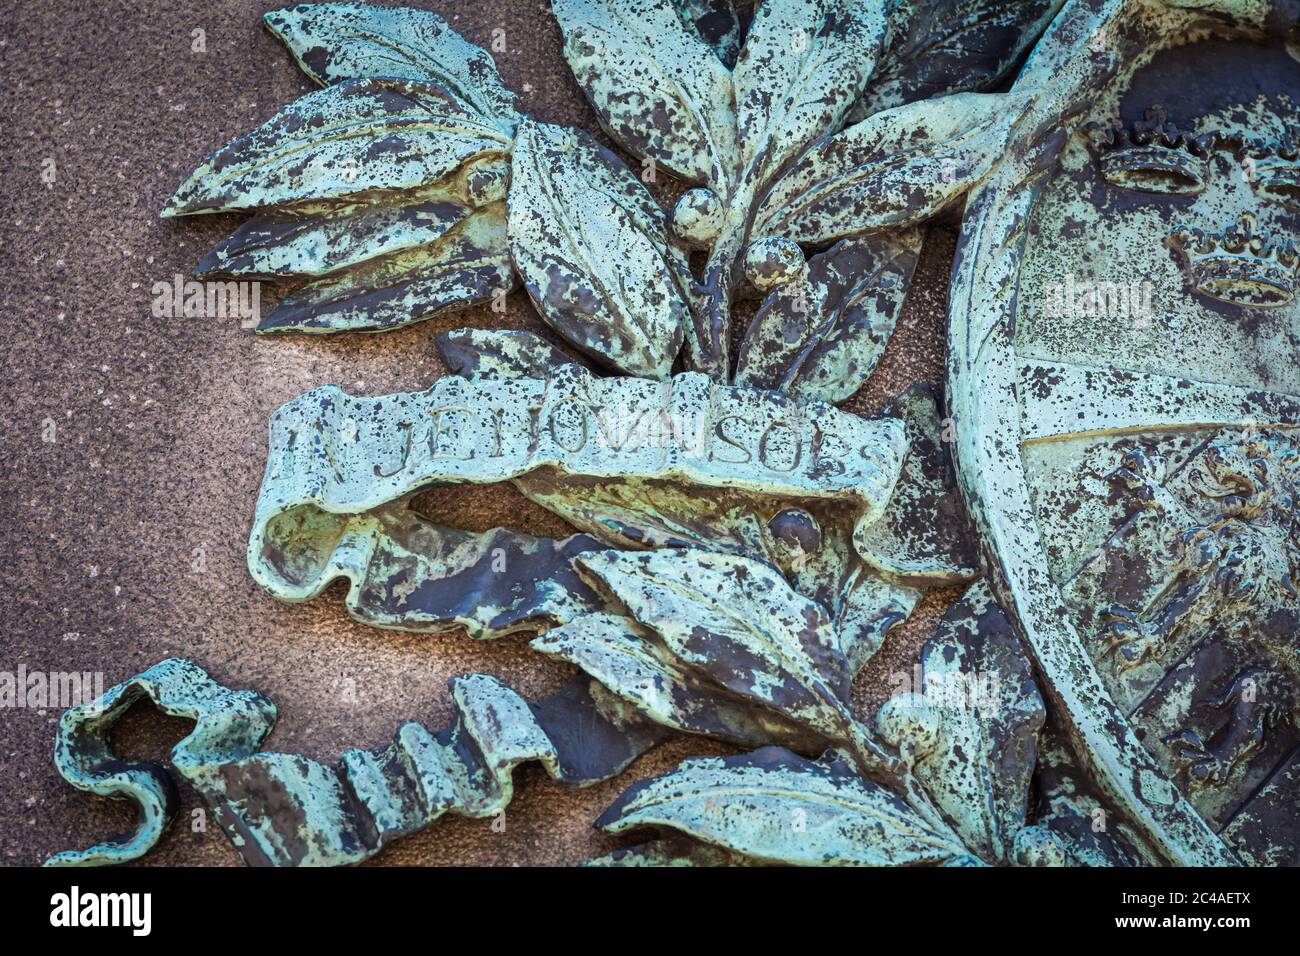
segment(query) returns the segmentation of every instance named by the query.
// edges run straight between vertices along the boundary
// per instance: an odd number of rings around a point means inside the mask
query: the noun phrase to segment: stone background
[[[152,285],[190,272],[203,253],[239,222],[233,215],[164,222],[156,215],[183,176],[211,153],[311,87],[284,49],[260,25],[260,14],[280,4],[235,0],[48,2],[10,0],[0,27],[0,116],[0,213],[3,217],[3,405],[0,669],[102,671],[106,688],[168,656],[189,656],[229,686],[255,688],[273,699],[282,715],[267,747],[331,762],[348,746],[381,747],[404,718],[438,728],[450,718],[446,678],[474,670],[495,674],[529,697],[560,686],[568,669],[532,654],[521,639],[485,643],[374,630],[344,615],[339,586],[305,606],[278,604],[254,585],[245,569],[245,542],[265,459],[265,422],[275,407],[308,388],[331,382],[365,395],[423,388],[444,371],[432,342],[436,332],[462,325],[542,328],[523,291],[513,294],[505,317],[480,308],[379,336],[258,339],[231,320],[151,318]],[[613,847],[590,823],[634,778],[665,771],[688,755],[721,751],[704,740],[674,741],[643,758],[620,778],[579,792],[555,785],[538,766],[523,769],[503,834],[486,822],[447,817],[375,858],[385,864],[573,864]],[[58,849],[84,846],[132,826],[130,808],[74,791],[54,771],[50,752],[58,711],[0,710],[0,862],[31,866]],[[596,120],[561,59],[561,37],[545,2],[427,1],[473,43],[489,46],[494,28],[504,28],[508,50],[494,54],[501,72],[531,114],[596,131]],[[868,414],[917,380],[942,381],[946,281],[955,235],[948,224],[933,228],[902,322],[872,382],[846,406]],[[444,521],[477,530],[508,523],[533,533],[563,534],[564,525],[505,486],[439,492]],[[889,673],[907,667],[953,594],[932,594],[856,683],[855,700],[864,713],[884,699]],[[183,816],[144,863],[238,864],[239,858],[218,830],[195,833],[187,825],[198,796],[182,787]],[[162,759],[189,725],[141,707],[119,725],[117,751],[128,758]],[[191,52],[195,29],[203,29],[207,52]],[[47,186],[39,174],[52,158],[57,179]],[[57,423],[53,443],[41,440],[45,420]],[[665,181],[662,197],[681,188]]]

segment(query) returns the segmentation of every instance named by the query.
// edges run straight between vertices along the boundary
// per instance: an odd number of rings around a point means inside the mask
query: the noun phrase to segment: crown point
[[[1126,128],[1117,117],[1105,124],[1091,123],[1087,128],[1094,151],[1098,154],[1101,171],[1107,181],[1124,188],[1162,194],[1189,195],[1203,192],[1208,180],[1208,160],[1218,140],[1213,132],[1196,136],[1181,131],[1170,121],[1163,106],[1156,105],[1144,110],[1144,118]]]
[[[1259,230],[1256,215],[1246,213],[1220,234],[1208,234],[1199,229],[1183,227],[1172,231],[1167,244],[1181,251],[1185,258],[1191,284],[1198,293],[1217,300],[1249,308],[1274,308],[1288,305],[1295,301],[1299,256],[1292,241],[1275,241]]]

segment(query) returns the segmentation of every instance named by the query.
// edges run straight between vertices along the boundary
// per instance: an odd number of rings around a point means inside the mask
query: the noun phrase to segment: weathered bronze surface
[[[510,801],[512,767],[536,759],[558,780],[580,784],[614,775],[669,734],[699,735],[739,749],[631,786],[597,822],[604,831],[642,836],[596,865],[1133,865],[1297,863],[1297,494],[1300,375],[1297,364],[1297,13],[1293,4],[1258,0],[1079,0],[1009,4],[987,0],[761,0],[750,15],[727,0],[553,0],[572,72],[625,161],[587,132],[526,117],[487,56],[428,12],[335,3],[273,12],[266,20],[321,88],[213,156],[180,186],[165,215],[251,209],[257,213],[198,266],[201,273],[305,279],[263,323],[261,331],[382,331],[524,288],[565,349],[532,333],[461,328],[437,338],[452,374],[419,392],[362,399],[326,385],[289,402],[272,417],[267,464],[247,552],[251,575],[277,599],[303,602],[345,578],[349,614],[375,626],[493,638],[527,632],[532,649],[579,671],[560,694],[531,704],[487,674],[453,681],[458,720],[437,735],[408,722],[386,750],[349,750],[336,768],[259,749],[275,717],[269,700],[219,686],[192,662],[167,660],[64,716],[55,749],[59,771],[78,788],[137,802],[137,833],[49,861],[65,865],[123,862],[149,850],[175,808],[165,769],[118,760],[108,743],[112,723],[139,696],[198,723],[171,755],[250,864],[354,863],[446,812],[491,817]],[[967,198],[952,282],[947,403],[919,384],[871,420],[834,408],[866,383],[888,345],[931,220]],[[574,527],[565,539],[457,529],[426,514],[419,493],[448,484],[506,482]],[[928,589],[966,588],[874,719],[854,712],[849,685]],[[643,184],[660,167],[691,187],[665,212]]]
[[[1296,209],[1284,181],[1300,95],[1300,65],[1294,57],[1295,11],[1278,4],[1070,3],[1039,44],[1013,89],[1036,90],[1034,104],[1003,161],[969,200],[954,281],[950,333],[951,393],[959,470],[999,594],[1031,645],[1061,722],[1093,776],[1163,861],[1182,863],[1296,863],[1295,789],[1286,785],[1297,739],[1293,713],[1297,616],[1295,521],[1297,396]],[[1140,281],[1142,295],[1115,301]]]
[[[56,756],[62,773],[75,786],[103,796],[132,799],[139,808],[139,826],[135,833],[82,850],[59,853],[47,862],[54,866],[82,866],[126,862],[150,850],[176,810],[175,786],[158,765],[126,763],[112,756],[108,741],[114,722],[136,701],[145,697],[165,713],[194,719],[196,729],[172,749],[172,766],[203,796],[245,860],[252,865],[334,865],[357,862],[375,853],[389,840],[423,826],[449,811],[469,816],[491,817],[508,805],[513,791],[512,770],[521,762],[537,760],[557,779],[584,784],[616,773],[666,734],[630,713],[612,720],[602,714],[580,678],[552,697],[530,705],[492,676],[470,675],[452,680],[450,688],[458,716],[453,725],[435,734],[416,722],[403,723],[388,749],[347,751],[336,768],[293,755],[257,751],[277,717],[273,703],[257,693],[225,689],[192,662],[172,658],[108,691],[100,703],[64,714]]]

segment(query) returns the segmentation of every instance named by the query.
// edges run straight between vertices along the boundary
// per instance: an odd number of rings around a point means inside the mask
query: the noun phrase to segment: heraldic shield
[[[1079,753],[1113,797],[1139,822],[1156,855],[1178,863],[1295,864],[1300,837],[1300,608],[1296,494],[1300,471],[1300,324],[1295,237],[1300,221],[1300,69],[1294,46],[1239,4],[1093,3],[1068,4],[1027,64],[1016,88],[1037,91],[1032,114],[998,171],[970,200],[954,274],[950,327],[950,381],[961,484],[983,535],[996,592],[1020,622]]]

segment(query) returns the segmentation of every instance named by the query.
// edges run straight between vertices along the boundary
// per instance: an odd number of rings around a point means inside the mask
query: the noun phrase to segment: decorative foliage
[[[1020,643],[984,584],[977,583],[955,604],[923,651],[914,689],[898,694],[882,707],[876,720],[881,739],[898,752],[898,767],[883,776],[856,774],[831,751],[815,762],[775,746],[733,758],[686,761],[670,774],[632,786],[597,822],[611,833],[650,827],[682,834],[595,861],[602,865],[734,865],[739,862],[808,865],[1060,865],[1068,862],[1125,866],[1136,858],[1119,834],[1089,835],[1079,821],[1110,811],[1058,749],[1053,749],[1040,790],[1040,807],[1028,805],[1045,708]],[[649,676],[644,681],[647,696],[663,685]],[[634,633],[606,618],[608,626],[631,638]],[[699,840],[726,853],[702,851]],[[640,712],[659,720],[654,710],[641,705]]]
[[[532,300],[549,324],[580,350],[606,358],[628,374],[666,378],[682,342],[687,306],[677,285],[676,271],[685,264],[668,242],[661,210],[624,164],[582,132],[528,121],[521,126],[514,156],[508,210],[508,233],[512,256]]]
[[[920,249],[921,234],[913,229],[898,234],[847,239],[809,260],[805,277],[781,285],[768,296],[747,330],[739,352],[735,381],[740,384],[769,388],[804,397],[834,402],[848,398],[866,381],[882,354],[902,307]]]
[[[478,302],[483,302],[512,288],[515,280],[505,248],[504,211],[500,204],[470,215],[461,226],[431,245],[413,248],[315,279],[284,298],[258,328],[263,332],[382,331],[420,321]]]
[[[668,728],[753,747],[777,740],[797,749],[817,748],[822,738],[776,712],[732,694],[712,680],[708,670],[679,659],[659,637],[625,617],[607,613],[584,615],[533,640],[530,647],[544,654],[574,664],[650,720]]]
[[[732,104],[730,73],[715,49],[690,27],[671,0],[553,0],[552,9],[565,37],[565,56],[577,80],[592,103],[603,129],[618,143],[635,154],[653,160],[689,182],[709,185],[718,195],[726,195],[736,172],[736,122]]]
[[[267,25],[287,43],[306,72],[327,88],[300,98],[259,129],[215,154],[181,185],[163,215],[255,208],[264,210],[214,250],[198,267],[202,274],[317,279],[285,298],[258,327],[261,332],[376,331],[405,325],[508,292],[515,285],[506,244],[504,206],[514,129],[519,121],[515,97],[504,87],[487,54],[458,37],[435,13],[352,4],[320,4],[268,13]]]
[[[270,277],[319,276],[389,254],[433,243],[474,212],[455,189],[438,184],[426,190],[414,191],[405,205],[357,198],[343,202],[299,203],[287,208],[275,209],[252,218],[211,251],[195,268],[198,275],[266,276]]]
[[[1025,825],[1030,779],[1036,762],[1036,739],[1045,719],[1045,710],[1023,650],[1009,623],[984,586],[975,586],[955,605],[922,651],[923,690],[893,698],[881,710],[876,722],[883,737],[898,747],[967,846],[978,856],[991,863],[1013,863],[1016,836]]]
[[[547,378],[552,371],[572,361],[566,354],[536,334],[528,331],[509,331],[462,328],[439,334],[435,340],[444,362],[452,373],[471,380],[522,378]]]
[[[744,37],[732,0],[553,0],[569,64],[610,139],[642,161],[641,176],[589,134],[525,117],[488,57],[430,12],[349,4],[301,6],[266,16],[306,72],[323,86],[217,153],[181,184],[165,215],[258,210],[199,264],[200,273],[302,280],[263,323],[261,331],[380,331],[500,296],[522,283],[544,321],[603,376],[534,332],[461,328],[436,337],[450,374],[423,392],[360,399],[327,386],[290,401],[272,417],[270,451],[249,545],[249,570],[277,598],[299,602],[346,578],[348,612],[371,625],[490,638],[526,631],[532,649],[581,670],[557,695],[531,704],[486,674],[451,681],[456,720],[439,734],[407,722],[386,749],[347,751],[336,767],[259,749],[275,718],[269,700],[220,686],[189,661],[167,660],[63,716],[55,751],[60,772],[79,789],[135,800],[142,824],[134,835],[52,858],[59,866],[128,861],[152,847],[176,807],[161,767],[119,761],[109,745],[113,723],[140,697],[197,723],[172,756],[249,862],[282,865],[354,863],[449,811],[483,818],[507,805],[517,764],[537,759],[556,780],[579,784],[609,777],[673,731],[702,736],[752,752],[692,761],[628,789],[597,822],[611,834],[654,829],[654,838],[593,860],[594,865],[1131,865],[1154,855],[1145,834],[1100,796],[1071,750],[1079,741],[1054,725],[1017,630],[983,581],[949,455],[950,425],[928,385],[912,389],[870,421],[832,408],[867,382],[903,309],[928,219],[958,203],[1002,162],[1047,80],[992,93],[1060,6],[1060,0],[760,0]],[[579,530],[560,540],[449,528],[425,516],[429,487],[507,481]],[[869,723],[853,713],[850,684],[929,588],[970,584],[923,649],[917,669]],[[1238,502],[1245,466],[1215,446],[1216,497]],[[667,214],[644,185],[660,167],[692,185]],[[733,299],[756,292],[762,299],[744,335],[731,328]],[[1119,645],[1147,636],[1134,614],[1109,628]],[[1180,741],[1204,764],[1224,747],[1196,737]],[[1117,821],[1101,834],[1087,824],[1099,813]]]
[[[736,757],[687,760],[671,773],[633,786],[601,816],[596,825],[612,834],[638,827],[670,828],[760,862],[808,866],[840,865],[887,866],[943,863],[965,855],[963,847],[944,832],[934,830],[895,794],[854,774],[848,766],[838,762],[813,762],[773,746]]]
[[[503,83],[489,54],[455,34],[437,14],[400,7],[382,7],[353,3],[305,4],[265,14],[266,26],[289,47],[300,67],[319,84],[326,85],[360,77],[393,77],[436,83],[467,110],[492,121],[504,132],[511,131],[519,119],[517,98]]]
[[[608,551],[581,559],[578,566],[596,579],[642,624],[653,629],[680,662],[701,669],[735,695],[771,707],[842,741],[847,740],[849,669],[836,644],[831,624],[823,609],[795,592],[778,572],[749,558],[699,551],[660,550],[648,552]]]
[[[756,192],[805,144],[839,126],[848,108],[858,98],[870,77],[885,31],[885,3],[844,0],[767,0],[757,6],[750,30],[734,71],[733,80],[741,158],[742,187],[747,193]]]
[[[795,592],[778,572],[753,559],[695,550],[646,552],[609,551],[580,558],[577,566],[607,591],[643,626],[653,631],[676,666],[736,698],[758,705],[830,742],[850,748],[866,771],[892,770],[893,762],[855,721],[848,704],[850,672],[825,609]]]
[[[497,128],[465,109],[437,85],[404,80],[370,78],[351,80],[308,94],[293,103],[255,131],[237,139],[195,170],[179,188],[163,214],[169,216],[253,208],[307,200],[339,199],[372,191],[400,191],[426,186],[459,169],[468,160],[507,153],[511,140]]]
[[[504,294],[515,286],[512,262],[543,318],[585,356],[624,373],[666,378],[684,345],[687,366],[730,381],[731,300],[752,287],[777,298],[748,332],[736,381],[770,383],[798,394],[840,400],[861,384],[885,341],[910,279],[911,231],[824,253],[809,266],[799,245],[916,225],[958,197],[984,175],[1020,111],[1019,99],[940,100],[838,132],[869,86],[888,33],[892,39],[881,97],[914,99],[932,48],[952,51],[966,34],[982,38],[957,89],[986,85],[1003,72],[1047,17],[1049,3],[1018,14],[994,4],[908,4],[940,41],[902,40],[907,19],[882,0],[763,0],[743,40],[732,0],[553,0],[569,64],[608,135],[632,154],[696,185],[666,218],[637,176],[584,133],[523,119],[487,54],[456,35],[436,13],[347,3],[296,7],[267,14],[267,24],[324,90],[309,94],[202,165],[179,189],[166,215],[255,208],[262,211],[200,263],[201,273],[314,279],[284,300],[260,330],[314,332],[389,329]],[[858,255],[883,259],[868,278],[842,289]],[[708,251],[698,278],[687,265],[686,249]],[[806,296],[816,303],[806,322],[789,313]],[[872,348],[852,359],[864,321]],[[878,316],[853,307],[875,298]]]
[[[985,175],[1001,154],[1011,130],[1030,99],[1024,95],[963,94],[902,106],[875,115],[815,144],[766,194],[758,210],[754,230],[757,234],[789,236],[805,243],[824,242],[863,231],[918,222],[933,215]]]

